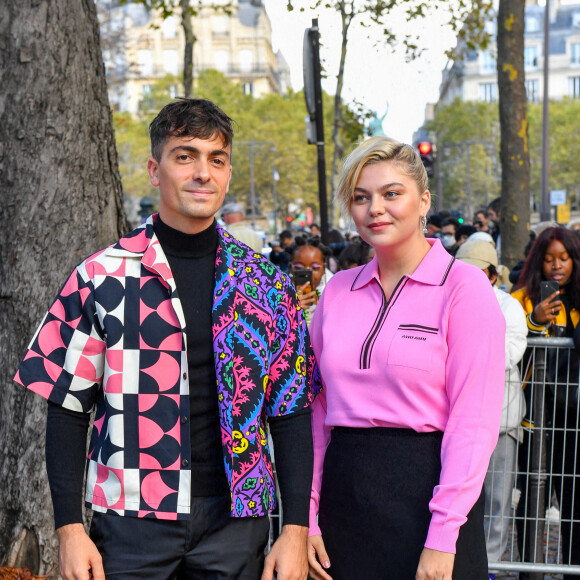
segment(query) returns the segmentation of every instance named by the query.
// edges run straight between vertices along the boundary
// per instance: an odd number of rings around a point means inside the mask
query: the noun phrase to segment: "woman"
[[[528,336],[574,337],[580,318],[580,241],[573,231],[563,227],[549,227],[538,235],[528,254],[518,281],[512,296],[522,304],[527,317]],[[547,411],[546,416],[553,419],[554,435],[552,448],[552,487],[556,493],[560,507],[563,559],[564,564],[580,564],[580,500],[574,500],[574,492],[580,488],[580,455],[577,451],[578,415],[578,356],[576,352],[562,350],[558,353],[549,350],[547,371],[549,388],[546,394]],[[558,290],[543,298],[541,287],[544,281],[557,282]],[[526,511],[525,499],[522,495],[518,507],[518,516],[523,517]],[[527,446],[520,447],[520,455],[523,461],[527,461]],[[520,552],[523,548],[523,529],[519,536]],[[565,580],[577,577],[572,575],[564,575]],[[523,481],[521,487],[524,494],[527,487]],[[523,464],[522,471],[527,472],[527,466]],[[572,386],[571,390],[566,389],[568,384]],[[570,525],[571,518],[575,522]]]
[[[503,392],[505,321],[485,273],[470,265],[455,261],[436,239],[426,240],[424,233],[430,202],[426,172],[415,149],[381,136],[365,140],[344,162],[337,195],[352,218],[360,235],[377,252],[369,264],[337,273],[325,287],[309,330],[324,387],[311,407],[315,456],[310,522],[309,557],[312,578],[340,580],[396,578],[402,580],[446,579],[488,580],[483,520],[482,485],[499,430]]]
[[[319,298],[327,282],[333,275],[327,267],[327,258],[331,253],[329,249],[316,238],[312,238],[296,237],[296,246],[292,255],[291,266],[291,270],[293,274],[298,270],[310,270],[312,281],[301,284],[296,283],[297,296],[301,305],[304,310],[307,323],[309,323],[318,303]]]

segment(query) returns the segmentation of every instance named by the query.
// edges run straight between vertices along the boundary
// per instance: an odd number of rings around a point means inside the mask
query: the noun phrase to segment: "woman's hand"
[[[534,321],[541,325],[545,325],[554,322],[563,304],[561,300],[555,298],[560,294],[559,290],[535,306],[533,313],[533,321]]]
[[[311,284],[307,282],[304,284],[297,287],[297,296],[301,306],[305,310],[309,308],[309,307],[318,303],[318,295],[316,291],[311,289]]]
[[[330,567],[330,562],[326,552],[323,540],[321,535],[314,535],[309,537],[308,538],[308,560],[310,572],[310,577],[316,580],[332,580],[331,576],[330,576],[323,570]]]
[[[421,554],[416,576],[416,580],[452,580],[452,573],[454,564],[455,554],[424,548]]]

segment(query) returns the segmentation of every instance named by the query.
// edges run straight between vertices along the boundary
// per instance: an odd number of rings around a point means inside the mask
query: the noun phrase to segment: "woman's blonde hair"
[[[345,215],[349,213],[354,191],[359,179],[362,169],[368,165],[374,164],[383,161],[393,161],[402,172],[416,182],[419,192],[423,193],[428,187],[428,178],[419,154],[414,148],[408,145],[383,136],[376,136],[368,139],[360,144],[344,159],[341,173],[339,179],[336,196]]]

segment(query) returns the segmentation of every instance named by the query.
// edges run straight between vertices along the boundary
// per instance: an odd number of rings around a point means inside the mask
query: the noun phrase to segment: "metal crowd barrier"
[[[518,458],[511,469],[502,468],[501,473],[491,463],[488,475],[503,475],[511,483],[511,508],[508,513],[492,515],[492,508],[486,504],[486,518],[488,551],[492,541],[492,518],[504,525],[501,534],[501,559],[489,557],[489,570],[495,572],[500,579],[502,571],[526,572],[531,580],[543,580],[545,575],[567,574],[580,576],[580,467],[576,465],[580,458],[580,422],[578,357],[571,338],[528,338],[528,351],[520,364],[527,409],[521,429],[511,433],[518,441]]]

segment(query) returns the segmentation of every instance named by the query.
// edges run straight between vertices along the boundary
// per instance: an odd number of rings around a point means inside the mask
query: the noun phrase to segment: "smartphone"
[[[293,274],[293,278],[294,284],[297,287],[307,283],[310,283],[312,286],[312,270],[308,268],[303,268],[301,269],[295,269]]]
[[[541,301],[543,301],[556,292],[559,291],[559,283],[556,281],[541,281]],[[556,296],[554,300],[558,299]]]

